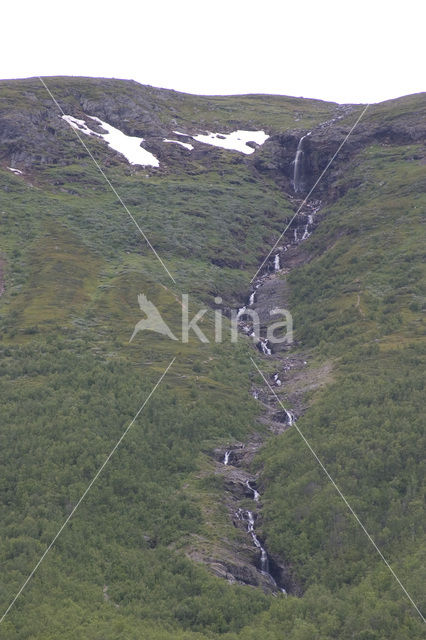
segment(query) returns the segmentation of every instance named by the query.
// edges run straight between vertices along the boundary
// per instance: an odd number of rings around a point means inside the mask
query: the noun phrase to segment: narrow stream
[[[288,232],[293,235],[292,240],[287,239],[287,244],[279,248],[277,253],[269,259],[264,273],[256,279],[254,286],[249,296],[247,303],[238,310],[239,326],[242,331],[251,337],[255,337],[253,326],[247,319],[247,309],[254,304],[256,292],[270,275],[281,270],[283,262],[283,254],[292,246],[297,245],[309,238],[313,230],[315,215],[321,207],[321,201],[310,200],[305,203],[305,211],[298,214],[296,223]],[[255,530],[256,516],[254,512],[248,509],[238,508],[236,518],[243,522],[254,545],[260,552],[260,572],[269,579],[275,590],[287,594],[286,590],[278,583],[271,573],[271,565],[272,561],[257,535]],[[294,161],[294,170],[293,183],[295,193],[303,192],[305,187],[304,182],[304,139],[312,133],[310,131],[299,140]],[[268,339],[258,336],[256,346],[265,356],[272,356],[272,349]],[[245,485],[250,492],[254,502],[259,503],[261,496],[254,486],[255,480],[246,480]],[[292,411],[284,408],[287,424],[290,428],[295,424],[296,418]],[[232,464],[233,450],[225,450],[223,461],[224,465]],[[282,383],[277,372],[273,376],[274,384],[279,387]],[[253,397],[258,400],[258,393],[254,390]]]
[[[304,190],[304,160],[303,141],[312,134],[309,131],[307,134],[301,137],[298,144],[294,162],[293,184],[295,193],[298,193]]]
[[[276,254],[274,258],[274,269],[275,271],[279,271],[280,269],[280,258],[279,254]]]
[[[302,242],[306,240],[311,236],[315,223],[315,214],[321,209],[321,201],[317,200],[309,200],[304,205],[304,210],[299,212],[294,224],[289,228],[285,238],[288,242],[283,246],[278,248],[277,252],[269,258],[263,272],[255,281],[246,303],[238,309],[238,320],[239,328],[250,337],[256,337],[253,325],[250,318],[249,308],[254,305],[257,291],[272,274],[280,272],[285,264],[284,255],[290,247],[298,246]],[[300,180],[300,174],[301,170],[300,165],[303,161],[303,141],[310,133],[310,132],[300,139],[294,163],[295,167],[295,192],[303,191],[303,186]],[[256,346],[265,356],[272,356],[272,351],[271,346],[267,339],[259,336],[256,342]]]
[[[247,488],[252,492],[254,501],[258,502],[260,499],[260,495],[258,491],[254,488],[251,485],[250,481],[248,480],[247,479],[246,484]]]
[[[250,536],[255,546],[260,552],[260,570],[263,575],[267,577],[275,589],[280,591],[285,594],[287,593],[283,587],[278,585],[275,579],[270,572],[270,559],[266,550],[260,541],[256,534],[255,527],[255,523],[256,517],[252,510],[239,508],[235,514],[237,518],[245,524],[246,529]],[[261,494],[251,485],[256,481],[247,479],[245,484],[251,493],[254,500],[257,504],[260,500]],[[223,462],[224,465],[229,465],[229,462],[232,455],[232,450],[226,450],[224,455]]]

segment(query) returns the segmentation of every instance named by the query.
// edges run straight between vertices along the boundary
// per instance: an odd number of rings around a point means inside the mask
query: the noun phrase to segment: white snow
[[[144,139],[126,135],[118,129],[94,116],[87,116],[108,132],[100,134],[95,132],[88,128],[84,120],[78,119],[68,115],[63,115],[62,118],[75,129],[83,134],[97,137],[103,139],[111,148],[125,156],[129,163],[135,165],[159,167],[159,162],[154,155],[140,146]]]
[[[99,137],[101,135],[94,132],[88,128],[84,120],[78,119],[72,116],[68,115],[63,115],[62,118],[75,129],[87,135],[93,135]]]
[[[250,154],[254,153],[255,149],[247,145],[248,142],[253,142],[261,146],[269,137],[264,131],[254,131],[238,130],[228,134],[218,133],[209,133],[205,135],[201,134],[192,137],[196,141],[230,150],[238,151],[245,154]]]
[[[189,150],[193,150],[195,148],[189,143],[185,143],[180,141],[168,139],[163,139],[163,142],[170,143],[174,143],[180,145],[185,148]]]
[[[140,146],[144,139],[126,135],[118,129],[94,116],[86,116],[103,128],[107,133],[97,133],[88,127],[85,120],[79,119],[68,114],[61,117],[72,127],[83,134],[100,138],[106,142],[111,148],[125,156],[129,163],[135,165],[158,167],[160,163],[154,155]],[[253,142],[261,146],[269,137],[264,131],[254,131],[238,130],[227,134],[218,133],[198,134],[194,136],[177,131],[172,132],[177,135],[186,137],[202,143],[251,155],[255,150],[246,143]],[[188,142],[164,138],[163,142],[177,144],[191,151],[195,147]]]
[[[24,173],[20,170],[15,168],[9,167],[7,167],[9,170],[18,175],[22,175]]]
[[[251,154],[256,150],[246,144],[249,142],[254,142],[259,145],[261,145],[270,137],[263,131],[256,131],[238,130],[228,134],[218,133],[199,134],[194,136],[177,131],[172,132],[181,136],[190,137],[199,142],[227,149],[241,152],[247,154]]]

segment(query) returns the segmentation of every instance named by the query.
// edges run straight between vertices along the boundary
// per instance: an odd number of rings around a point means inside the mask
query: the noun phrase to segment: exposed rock
[[[265,593],[275,592],[276,588],[268,577],[263,574],[257,569],[256,564],[258,560],[256,553],[247,548],[239,551],[233,555],[223,557],[224,549],[222,546],[217,552],[212,555],[205,555],[199,552],[191,551],[186,555],[194,561],[205,563],[215,575],[232,583],[244,584],[263,589]]]
[[[357,154],[371,144],[393,145],[404,145],[422,142],[426,137],[426,122],[419,126],[419,120],[414,115],[412,124],[406,114],[393,119],[388,119],[385,126],[379,115],[381,110],[389,108],[392,101],[378,105],[372,105],[340,149],[338,154],[316,188],[316,193],[323,197],[336,197],[343,194],[333,194],[333,185],[345,165]],[[309,136],[305,138],[303,145],[303,155],[304,193],[307,193],[324,170],[344,140],[364,108],[364,105],[339,105],[333,118],[313,128]],[[293,176],[296,151],[301,137],[307,134],[307,131],[293,130],[271,136],[250,160],[258,171],[271,174],[287,193],[294,193]],[[404,100],[410,100],[409,95]]]
[[[215,471],[224,477],[226,490],[229,491],[236,500],[240,500],[246,498],[252,498],[252,491],[247,486],[247,481],[254,480],[253,475],[248,472],[248,471],[241,468],[236,468],[232,466],[224,466],[224,468]],[[252,450],[252,455],[254,455],[256,451]]]

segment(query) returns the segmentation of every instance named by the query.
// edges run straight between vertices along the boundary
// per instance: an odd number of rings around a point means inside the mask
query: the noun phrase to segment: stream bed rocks
[[[260,333],[254,337],[254,345],[274,366],[274,373],[268,373],[269,379],[268,384],[257,381],[252,390],[252,395],[264,409],[258,419],[263,428],[261,432],[253,434],[246,443],[234,442],[214,450],[211,454],[215,461],[215,475],[223,477],[224,500],[230,521],[240,533],[245,533],[244,542],[234,548],[231,561],[222,554],[220,560],[204,559],[215,573],[231,581],[262,587],[265,592],[301,595],[302,589],[290,561],[270,553],[262,529],[262,497],[257,476],[251,472],[253,458],[261,447],[265,438],[282,433],[293,426],[295,421],[306,409],[305,393],[319,386],[318,378],[330,371],[308,365],[309,356],[302,353],[291,354],[294,344],[283,342],[273,345],[264,337],[266,329],[271,322],[271,310],[278,308],[289,308],[289,286],[285,276],[293,268],[306,259],[298,249],[301,243],[308,239],[318,222],[318,213],[321,208],[321,202],[317,200],[302,201],[292,198],[297,213],[283,235],[280,246],[270,253],[247,295],[246,303],[239,309],[239,330],[249,336],[254,335],[249,310],[257,311],[260,323]],[[301,162],[300,144],[295,162]]]
[[[299,594],[301,590],[295,579],[290,565],[268,551],[263,536],[260,532],[262,498],[256,475],[251,472],[249,467],[254,456],[263,444],[263,437],[257,433],[246,443],[230,443],[229,447],[215,449],[213,453],[215,458],[215,474],[224,478],[225,500],[229,518],[235,528],[243,534],[244,544],[235,549],[232,559],[222,558],[209,563],[211,570],[232,582],[259,586],[266,592]],[[241,568],[248,560],[250,567]]]
[[[288,195],[295,212],[279,241],[279,245],[270,252],[255,278],[238,315],[239,330],[247,336],[253,338],[253,343],[268,362],[267,369],[268,384],[257,377],[250,392],[262,409],[258,421],[261,428],[246,442],[230,442],[210,453],[215,462],[214,475],[223,477],[224,502],[230,521],[238,532],[236,540],[228,541],[209,558],[203,558],[215,573],[231,581],[261,587],[266,592],[301,595],[303,589],[289,558],[277,557],[268,550],[268,540],[262,524],[262,495],[261,476],[252,473],[252,462],[266,438],[280,434],[293,427],[296,421],[307,409],[309,402],[308,394],[333,379],[331,362],[310,362],[310,355],[300,351],[300,345],[293,342],[272,343],[265,337],[274,309],[289,309],[289,286],[286,276],[293,269],[309,260],[307,253],[299,250],[300,245],[310,237],[321,219],[322,201],[302,198],[312,169],[316,174],[318,167],[311,168],[312,158],[310,145],[327,133],[334,120],[312,132],[304,133],[295,146],[294,160],[284,159],[288,176],[294,176],[285,186],[293,190],[293,195]],[[250,310],[255,311],[259,317],[260,333],[255,332]],[[268,149],[274,150],[274,145],[283,141],[272,139]],[[347,113],[342,111],[336,118],[344,117]],[[259,170],[264,170],[261,157]],[[264,153],[269,153],[266,144]]]

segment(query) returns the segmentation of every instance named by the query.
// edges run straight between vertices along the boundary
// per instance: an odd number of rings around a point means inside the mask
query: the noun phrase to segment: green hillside
[[[93,114],[130,135],[145,138],[144,146],[160,159],[160,168],[134,166],[98,139],[86,135],[83,140],[175,279],[169,277],[38,79],[0,82],[0,332],[1,338],[0,617],[5,611],[68,515],[173,358],[170,370],[0,626],[0,637],[10,640],[90,639],[213,640],[414,640],[423,637],[423,620],[317,463],[295,427],[276,428],[279,406],[251,363],[251,356],[271,382],[277,370],[283,383],[274,392],[297,417],[297,423],[416,604],[424,615],[424,554],[422,379],[424,284],[422,218],[425,207],[425,93],[371,106],[309,200],[322,201],[308,239],[288,247],[279,270],[264,281],[258,295],[259,312],[266,313],[268,304],[288,307],[294,318],[295,341],[290,348],[264,357],[246,336],[231,344],[228,318],[224,318],[224,342],[214,343],[215,296],[221,296],[224,315],[247,302],[252,277],[304,200],[292,187],[293,162],[300,137],[312,130],[305,153],[307,182],[312,186],[364,107],[277,96],[198,97],[117,80],[53,77],[45,81],[65,113],[80,119]],[[142,314],[136,298],[141,292],[155,304],[176,337],[181,337],[181,293],[190,295],[190,318],[202,307],[209,309],[199,324],[210,341],[202,344],[192,332],[188,344],[148,330],[128,341]],[[195,142],[193,151],[162,141],[178,131],[190,135],[263,129],[271,138],[248,155]],[[254,478],[262,499],[256,507],[256,529],[288,594],[268,586],[249,534],[235,519],[236,509],[252,509],[253,500],[244,488],[245,473]],[[225,467],[222,460],[225,449],[252,450],[251,454]],[[290,243],[295,221],[286,235]]]

